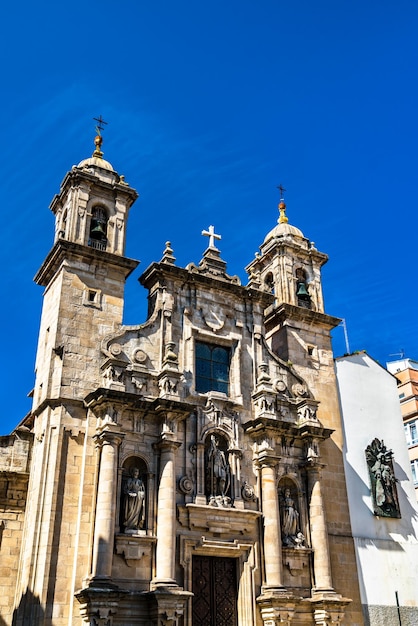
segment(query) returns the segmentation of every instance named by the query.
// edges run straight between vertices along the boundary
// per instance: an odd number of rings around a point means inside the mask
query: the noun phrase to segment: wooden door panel
[[[193,626],[237,626],[237,593],[236,560],[231,558],[197,556],[193,558]]]

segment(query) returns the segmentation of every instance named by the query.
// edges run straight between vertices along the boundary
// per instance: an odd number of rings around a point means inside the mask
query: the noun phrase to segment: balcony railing
[[[93,239],[89,239],[88,244],[88,246],[101,251],[105,251],[107,246],[107,242],[105,241],[101,241]]]

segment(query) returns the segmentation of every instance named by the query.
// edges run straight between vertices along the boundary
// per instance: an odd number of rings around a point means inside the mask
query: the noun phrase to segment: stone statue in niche
[[[280,499],[281,524],[282,538],[283,545],[287,547],[304,547],[305,538],[300,530],[299,523],[299,513],[297,509],[289,487],[286,487]]]
[[[139,475],[139,469],[135,467],[130,470],[130,475],[124,484],[123,495],[123,507],[122,524],[126,534],[134,534],[144,527],[145,521],[145,487]]]
[[[397,518],[401,517],[396,484],[397,480],[395,477],[393,467],[393,454],[392,450],[388,450],[383,441],[375,438],[365,451],[370,479],[374,514],[378,516]]]
[[[207,490],[209,498],[209,504],[213,506],[231,506],[231,500],[227,495],[230,485],[230,470],[226,454],[220,447],[218,438],[212,434],[210,438],[210,444],[207,453]]]

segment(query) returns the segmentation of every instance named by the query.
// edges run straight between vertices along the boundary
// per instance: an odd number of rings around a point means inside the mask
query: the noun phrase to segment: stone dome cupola
[[[256,253],[256,258],[247,266],[246,270],[250,277],[250,284],[274,294],[276,307],[286,303],[324,313],[321,279],[321,267],[328,261],[328,256],[316,250],[314,243],[307,239],[299,228],[290,224],[286,212],[286,204],[282,196],[278,205],[279,215],[277,224],[266,236],[260,247],[260,253]]]
[[[118,174],[110,162],[103,158],[102,145],[103,141],[101,124],[96,127],[96,135],[94,141],[95,149],[92,156],[83,160],[69,171],[62,182],[60,192],[53,199],[50,207],[56,218],[55,241],[64,240],[90,247],[102,252],[108,252],[123,256],[125,251],[126,224],[130,208],[138,196],[137,192],[126,183],[123,175]]]

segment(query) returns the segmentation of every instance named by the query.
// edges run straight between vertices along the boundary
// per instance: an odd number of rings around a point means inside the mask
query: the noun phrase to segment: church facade
[[[342,428],[329,331],[341,321],[324,313],[320,269],[327,259],[286,217],[286,205],[281,201],[279,222],[266,236],[255,259],[247,266],[248,285],[228,274],[213,227],[207,229],[208,245],[199,264],[178,268],[169,242],[160,261],[152,264],[139,279],[148,292],[149,309],[146,322],[136,326],[122,325],[125,280],[138,264],[124,255],[127,217],[138,195],[103,157],[99,133],[94,154],[69,171],[51,205],[56,221],[55,242],[34,280],[45,289],[36,365],[33,411],[9,437],[3,438],[0,504],[3,510],[0,625],[180,626],[353,626],[363,624],[354,546],[348,508],[342,452]]]

